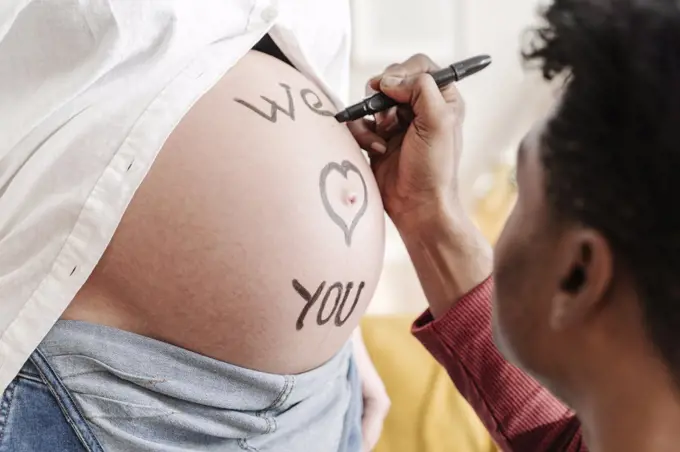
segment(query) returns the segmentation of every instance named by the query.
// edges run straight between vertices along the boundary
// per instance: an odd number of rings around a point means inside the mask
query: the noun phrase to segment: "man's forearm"
[[[487,278],[492,270],[492,250],[490,245],[462,209],[442,208],[419,219],[420,224],[404,225],[397,225],[415,268],[434,317],[437,318],[446,313],[455,302]]]

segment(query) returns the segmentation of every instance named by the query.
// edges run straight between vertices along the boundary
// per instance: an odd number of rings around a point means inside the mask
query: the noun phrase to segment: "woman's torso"
[[[237,365],[273,373],[297,373],[319,366],[339,350],[357,324],[373,294],[382,266],[384,243],[384,217],[380,198],[370,169],[348,130],[334,120],[332,104],[313,83],[284,62],[252,50],[207,94],[188,113],[173,132],[133,200],[102,260],[63,317],[105,324],[155,338]]]

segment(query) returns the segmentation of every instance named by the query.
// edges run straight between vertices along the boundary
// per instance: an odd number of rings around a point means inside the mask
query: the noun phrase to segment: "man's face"
[[[544,122],[536,125],[523,141],[517,156],[517,175],[518,195],[516,204],[496,245],[494,267],[496,290],[494,297],[494,337],[499,348],[509,360],[533,373],[543,374],[552,354],[559,353],[550,327],[551,301],[559,290],[562,276],[560,231],[551,219],[546,202],[545,175],[540,156],[540,138],[544,128]]]
[[[579,213],[578,207],[589,203],[588,199],[569,199],[569,180],[565,179],[566,170],[575,173],[575,168],[565,168],[558,165],[573,164],[564,158],[568,148],[553,149],[545,147],[546,122],[541,122],[534,127],[522,142],[517,159],[517,201],[496,244],[494,261],[495,291],[493,302],[493,328],[496,344],[507,359],[530,373],[553,391],[565,397],[585,371],[592,372],[609,356],[611,343],[622,332],[628,339],[641,325],[636,299],[636,291],[623,263],[615,264],[615,255],[606,237],[596,228],[577,220]],[[549,180],[554,186],[564,215],[556,215],[557,210],[546,195]],[[542,158],[547,151],[552,155],[549,164],[553,175],[551,180]],[[554,135],[550,143],[560,144]],[[594,195],[598,187],[588,187]]]

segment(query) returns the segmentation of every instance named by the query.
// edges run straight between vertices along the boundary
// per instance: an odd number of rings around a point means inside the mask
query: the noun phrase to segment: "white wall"
[[[512,155],[522,137],[540,112],[545,110],[550,101],[548,90],[535,73],[524,73],[520,63],[520,49],[523,31],[536,22],[538,3],[533,0],[353,0],[354,34],[353,70],[351,96],[357,100],[363,97],[365,82],[372,76],[380,73],[386,65],[406,58],[414,53],[427,53],[440,65],[446,65],[473,55],[490,54],[494,63],[483,72],[460,83],[459,88],[466,100],[465,147],[461,170],[461,187],[466,205],[471,209],[477,197],[483,195],[479,182],[500,160]],[[426,305],[413,269],[396,231],[389,225],[385,270],[370,312],[375,313],[418,311]]]

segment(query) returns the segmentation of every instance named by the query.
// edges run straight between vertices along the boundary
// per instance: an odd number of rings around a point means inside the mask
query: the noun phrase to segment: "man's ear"
[[[556,330],[563,330],[582,323],[604,303],[605,295],[611,283],[613,268],[613,260],[612,251],[606,239],[597,231],[590,229],[581,229],[567,233],[561,248],[562,258],[559,265],[559,277],[560,283],[551,302],[550,311],[550,326]]]

